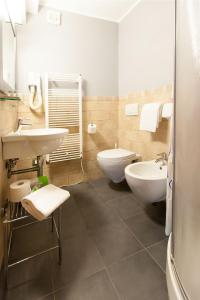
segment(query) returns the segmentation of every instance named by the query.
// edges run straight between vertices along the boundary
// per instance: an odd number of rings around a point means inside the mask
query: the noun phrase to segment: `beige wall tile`
[[[0,138],[10,132],[16,129],[17,121],[17,119],[18,101],[3,101],[5,102],[0,102]],[[7,178],[7,173],[5,167],[5,162],[3,161],[2,152],[2,145],[1,143],[0,150],[0,207],[4,206],[5,202],[8,197],[8,188],[9,182]],[[3,234],[2,219],[0,219],[0,267],[1,265],[3,254]]]
[[[92,173],[97,178],[102,175],[102,174],[97,164],[93,163],[96,159],[96,156],[98,152],[106,149],[113,148],[118,138],[118,97],[98,97],[84,97],[83,102],[83,145],[84,155],[83,157],[84,161],[88,162],[85,179],[92,178]],[[45,173],[49,175],[50,181],[55,184],[69,184],[73,183],[77,180],[79,181],[81,173],[80,165],[80,161],[72,161],[68,162],[62,162],[61,164],[47,165],[44,166]],[[28,105],[27,96],[25,95],[22,102],[19,105],[18,112],[18,116],[31,119],[32,123],[32,128],[37,128],[45,126],[45,118],[44,109],[38,112],[31,111]],[[97,126],[97,132],[94,136],[87,133],[87,126],[92,120]],[[31,164],[31,160],[19,161],[17,168],[29,167]],[[31,178],[36,175],[34,173],[30,173],[27,177]],[[91,163],[93,167],[91,169]],[[18,178],[22,176],[21,174]]]
[[[129,103],[140,103],[140,111],[142,107],[142,104],[146,103],[157,102],[169,102],[171,99],[172,89],[172,85],[161,87],[151,91],[147,91],[135,92],[129,94],[127,98],[119,98],[118,126],[119,126],[118,137],[119,146],[135,151],[142,155],[142,160],[150,160],[155,158],[157,153],[162,152],[168,152],[169,132],[169,120],[162,120],[156,133],[152,133],[139,130],[139,123],[140,119],[139,116],[125,116],[125,105]]]

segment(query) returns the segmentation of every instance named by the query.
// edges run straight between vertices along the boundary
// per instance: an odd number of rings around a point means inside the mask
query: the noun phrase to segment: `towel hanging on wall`
[[[140,130],[143,130],[152,132],[156,132],[157,129],[159,124],[161,113],[161,103],[151,103],[147,104],[144,104],[142,108],[140,119]]]
[[[167,103],[164,103],[162,110],[162,118],[170,119],[172,117],[173,113],[173,103],[171,102]]]

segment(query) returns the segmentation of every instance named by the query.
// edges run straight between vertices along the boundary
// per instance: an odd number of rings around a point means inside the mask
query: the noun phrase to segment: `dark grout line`
[[[61,287],[55,288],[53,292],[46,295],[42,298],[37,299],[37,300],[41,300],[45,297],[51,295],[55,296],[53,297],[56,298],[55,295],[56,293],[61,291],[65,289],[66,289],[66,287],[73,281],[71,280],[67,282],[63,285]],[[93,276],[99,273],[99,272],[106,271],[106,268],[105,267],[103,268],[100,270],[99,270],[88,276],[79,278],[79,279],[77,280],[82,281],[86,280]],[[121,300],[120,298],[119,300]]]
[[[166,240],[168,240],[168,237],[166,237],[162,239],[161,240],[146,247],[148,249],[159,244],[160,243]]]
[[[128,226],[123,218],[118,214],[117,214],[120,220],[125,226],[134,238],[135,238],[142,248],[146,248],[145,247],[142,243],[136,236]],[[138,215],[142,214],[140,213],[142,212],[139,213],[134,216]],[[131,216],[130,218],[132,218]],[[128,217],[127,219],[129,219]]]
[[[114,265],[116,265],[127,260],[128,259],[135,256],[140,253],[145,251],[145,248],[143,248],[139,250],[120,259],[119,260],[112,263],[107,266],[107,268],[109,268]]]
[[[106,266],[106,273],[109,279],[114,291],[115,291],[116,295],[118,299],[118,300],[122,300],[118,290],[113,281],[108,269],[107,268]]]
[[[145,250],[151,258],[157,265],[165,275],[166,271],[164,270],[163,269],[161,265],[159,263],[153,256],[148,249],[147,247]]]
[[[100,252],[95,242],[92,239],[95,248],[98,253],[100,256],[102,260],[104,267],[105,268],[101,270],[102,272],[104,269],[106,273],[110,281],[111,285],[112,286],[114,291],[115,291],[116,297],[117,295],[118,300],[122,300],[117,288],[114,283],[111,276],[110,275],[109,271]],[[86,226],[87,233],[91,239],[90,233],[89,235],[89,230]],[[99,272],[101,271],[99,271],[97,271],[97,272],[91,275],[92,276]],[[85,219],[84,221],[85,225],[86,225]]]
[[[160,240],[160,241],[146,247],[138,238],[128,226],[120,216],[119,217],[121,220],[125,225],[129,231],[132,235],[137,241],[143,249],[144,250],[148,253],[152,260],[153,260],[165,275],[166,271],[164,271],[162,267],[159,263],[152,255],[148,249],[149,247],[161,242],[162,241],[165,239]]]
[[[169,238],[165,238],[161,240],[160,241],[148,246],[148,247],[145,248],[145,249],[148,253],[150,256],[154,261],[160,268],[163,272],[165,274],[166,274],[166,270],[164,269],[163,268],[159,262],[157,260],[151,253],[149,250],[154,246],[158,245],[159,244]]]
[[[55,293],[55,288],[54,281],[53,274],[51,274],[51,278],[52,290],[54,292],[50,293],[53,295],[54,300],[55,300],[55,296],[54,291]],[[52,271],[52,273],[53,273],[53,272]]]
[[[52,290],[52,292],[44,295],[34,300],[45,300],[46,297],[53,295],[54,297],[54,293]]]
[[[119,216],[124,222],[130,219],[134,218],[139,215],[144,214],[144,212],[142,211],[138,211],[137,213],[132,216],[131,216],[127,218],[122,219],[120,215]],[[141,210],[141,207],[140,208]]]
[[[95,242],[94,241],[94,245],[98,253],[102,259],[103,264],[105,269],[105,271],[109,279],[114,291],[115,291],[115,292],[117,296],[118,300],[122,300],[117,288],[114,283],[111,276],[110,275],[109,271],[105,262],[104,261],[104,260]]]

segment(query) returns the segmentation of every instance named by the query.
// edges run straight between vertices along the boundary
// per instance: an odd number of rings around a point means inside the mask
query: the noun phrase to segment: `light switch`
[[[135,104],[129,104],[125,105],[125,114],[129,116],[134,115],[132,116],[136,115],[135,116],[139,114],[139,107],[138,103],[133,103]]]

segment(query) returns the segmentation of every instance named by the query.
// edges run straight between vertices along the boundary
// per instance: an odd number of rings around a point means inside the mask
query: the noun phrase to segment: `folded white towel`
[[[170,119],[172,117],[173,113],[173,103],[169,102],[170,103],[166,103],[163,105],[162,112],[162,118],[165,118]]]
[[[150,103],[148,104],[144,104],[142,108],[140,120],[140,130],[144,130],[152,132],[156,132],[157,127],[158,129],[159,120],[160,122],[161,110],[161,103]]]
[[[36,191],[31,193],[23,198],[21,202],[26,211],[34,217],[39,220],[42,220],[46,218],[52,213],[64,202],[70,197],[70,193],[67,191],[57,187],[51,184],[48,185],[43,187]]]

